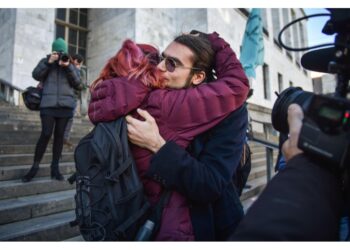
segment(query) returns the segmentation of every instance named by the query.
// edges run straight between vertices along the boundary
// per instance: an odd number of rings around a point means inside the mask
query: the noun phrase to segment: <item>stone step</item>
[[[33,163],[33,153],[29,154],[6,154],[0,155],[0,166],[9,166],[24,165],[28,165]],[[73,162],[74,160],[74,153],[72,152],[66,152],[61,154],[60,162]],[[52,159],[52,153],[45,153],[41,161],[41,163],[45,164],[47,163],[51,163]]]
[[[28,172],[32,165],[18,165],[14,166],[4,166],[0,167],[0,181],[2,181],[20,179]],[[73,162],[60,162],[59,166],[60,172],[64,175],[70,175],[74,173],[75,171],[75,163]],[[50,165],[52,165],[48,163],[46,164],[40,164],[40,167],[36,175],[33,179],[34,181],[37,177],[41,177],[50,176]]]
[[[252,160],[252,168],[256,167],[265,166],[266,166],[267,162],[266,163],[266,158],[261,156],[261,157],[253,159]],[[274,155],[273,162],[273,166],[274,166],[277,159],[277,154],[275,157]]]
[[[267,182],[266,176],[262,176],[262,177],[257,178],[247,182],[247,186],[248,188],[245,187],[243,190],[241,197],[240,196],[241,201],[243,201],[250,198],[255,196],[261,193],[265,186]]]
[[[25,196],[55,192],[73,189],[75,188],[75,185],[70,185],[66,179],[71,175],[65,175],[65,180],[63,181],[52,180],[50,177],[41,177],[33,178],[31,182],[24,183],[19,179],[14,180],[2,181],[0,183],[0,200],[7,199],[16,198],[20,197]]]
[[[3,119],[0,119],[0,125],[8,125],[10,124],[20,126],[21,124],[37,126],[41,126],[41,120],[28,120],[14,119],[7,118]],[[95,126],[87,119],[81,119],[74,117],[73,122],[73,127],[76,126],[81,126],[85,127],[85,126],[89,127],[90,126]]]
[[[24,113],[10,112],[4,113],[6,112],[1,112],[0,115],[0,120],[13,120],[30,121],[40,121],[40,117],[39,112],[34,113],[28,112],[29,113]]]
[[[249,144],[251,151],[265,151],[265,147],[263,145],[259,144]]]
[[[252,168],[248,178],[248,181],[250,181],[254,179],[256,179],[263,176],[266,176],[266,166],[261,166],[253,168]]]
[[[25,120],[40,121],[40,112],[35,111],[19,110],[15,110],[7,109],[5,110],[0,108],[0,120],[5,120],[9,119],[10,120]],[[87,115],[85,116],[75,115],[74,117],[79,123],[83,123],[87,122],[90,123],[89,117]]]
[[[78,227],[70,227],[69,222],[75,219],[75,215],[74,211],[69,211],[30,219],[0,226],[0,240],[3,241],[61,241],[79,235],[79,231]]]
[[[37,133],[37,132],[41,133],[41,123],[34,124],[20,123],[11,123],[1,124],[0,122],[0,133],[12,131],[22,132],[26,132],[28,131]],[[73,122],[72,128],[71,129],[71,133],[75,133],[80,134],[86,133],[92,130],[93,126],[94,125],[86,125],[78,124]]]
[[[1,99],[0,100],[0,107],[1,111],[3,109],[21,110],[29,110],[24,106],[15,106],[6,102]]]
[[[36,145],[34,144],[28,144],[26,145],[0,145],[0,155],[11,154],[34,154]],[[62,153],[73,152],[76,145],[74,145],[71,147],[65,145],[64,144]],[[50,141],[46,149],[46,153],[52,153],[52,144],[53,140],[50,140]]]
[[[34,111],[27,109],[24,105],[23,107],[21,106],[11,106],[1,105],[0,103],[0,113],[6,113],[10,112],[15,113],[23,113],[25,112],[34,114],[39,112],[38,111]]]
[[[255,158],[257,159],[252,159],[252,169],[256,167],[258,167],[265,166],[266,164],[266,159],[264,158]]]
[[[0,225],[42,216],[61,212],[73,210],[75,207],[74,198],[75,190],[67,190],[69,191],[64,191],[52,193],[29,196],[12,199],[2,200],[0,202]]]
[[[264,151],[252,151],[251,157],[253,161],[253,159],[261,158],[265,158],[266,156],[266,152]]]
[[[19,131],[10,130],[8,131],[1,131],[0,134],[0,140],[4,140],[8,142],[12,142],[10,141],[17,142],[25,139],[28,141],[34,141],[36,144],[36,142],[40,136],[41,132],[41,130],[31,131],[30,130],[26,131],[23,130]],[[84,136],[84,135],[88,133],[84,129],[79,130],[79,128],[75,128],[75,129],[71,131],[71,137],[75,138],[79,138]],[[52,137],[53,139],[53,134]],[[1,143],[4,144],[6,143]]]
[[[34,132],[27,132],[17,133],[16,135],[16,131],[11,131],[13,132],[1,133],[0,134],[0,145],[23,145],[36,144],[39,138],[40,134],[38,131],[38,133]],[[85,134],[77,135],[76,136],[74,132],[71,136],[70,140],[74,143],[76,143],[80,141],[87,133]]]
[[[19,121],[17,120],[24,121],[40,121],[40,112],[34,112],[26,111],[22,112],[12,111],[0,111],[0,120],[8,120]],[[88,117],[75,116],[74,119],[75,121],[76,119],[76,123],[84,123],[91,124]]]
[[[16,109],[8,107],[4,108],[5,107],[0,107],[0,115],[5,116],[7,115],[9,117],[16,115],[24,115],[36,117],[40,117],[40,113],[36,111],[32,111],[28,109]]]

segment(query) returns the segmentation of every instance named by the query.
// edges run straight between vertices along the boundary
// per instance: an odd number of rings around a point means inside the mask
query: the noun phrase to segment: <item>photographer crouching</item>
[[[32,73],[33,78],[41,83],[42,87],[42,97],[40,105],[40,115],[42,127],[41,134],[35,148],[34,162],[30,170],[22,179],[23,182],[29,182],[35,176],[39,169],[39,165],[51,136],[54,132],[53,149],[53,153],[51,165],[51,178],[61,181],[65,179],[59,171],[59,160],[63,146],[63,140],[65,128],[68,121],[73,115],[73,111],[75,106],[74,89],[82,90],[82,86],[79,71],[70,61],[70,57],[67,53],[67,43],[61,38],[57,38],[52,44],[52,53],[43,58],[34,69]]]

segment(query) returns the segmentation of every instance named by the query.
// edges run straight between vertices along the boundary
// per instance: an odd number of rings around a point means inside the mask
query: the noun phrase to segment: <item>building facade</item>
[[[156,44],[161,51],[172,41],[174,37],[182,32],[188,32],[193,29],[205,32],[216,31],[229,42],[239,57],[245,27],[249,13],[249,9],[105,9],[0,9],[0,31],[2,35],[0,39],[0,78],[22,89],[28,86],[37,84],[30,74],[40,59],[51,52],[51,42],[58,37],[63,37],[69,45],[69,54],[80,53],[86,58],[85,62],[88,74],[88,82],[93,81],[98,75],[108,58],[114,55],[121,45],[124,39],[129,38],[138,42]],[[289,22],[305,15],[303,8],[283,9],[263,9],[262,14],[264,28],[265,64],[257,68],[257,79],[252,79],[251,86],[254,90],[254,94],[249,100],[254,130],[262,133],[271,130],[270,111],[276,98],[274,91],[279,92],[290,86],[301,86],[306,90],[312,91],[312,81],[309,73],[302,68],[300,64],[301,53],[288,52],[279,45],[277,41],[278,32]],[[286,31],[284,40],[287,45],[294,47],[304,47],[308,44],[306,23],[299,23]]]

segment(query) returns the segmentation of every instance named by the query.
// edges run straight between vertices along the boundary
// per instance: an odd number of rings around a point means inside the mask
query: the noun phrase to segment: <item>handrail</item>
[[[24,90],[14,85],[13,85],[5,80],[4,80],[0,78],[0,83],[11,88],[16,90],[20,92],[23,92]]]
[[[0,92],[0,98],[13,105],[19,105],[22,103],[21,100],[21,94],[24,90],[18,87],[13,85],[5,80],[0,78],[0,87],[1,85]],[[16,101],[15,99],[16,97]]]
[[[263,124],[267,124],[271,125],[272,123],[271,122],[267,122],[258,120],[251,118],[249,120],[250,122],[254,122]]]
[[[258,138],[253,137],[255,136],[249,135],[247,139],[258,143],[263,145],[264,146],[268,148],[275,149],[279,149],[278,144],[270,142],[269,141]]]
[[[278,145],[276,144],[262,139],[256,138],[253,135],[249,134],[248,135],[248,140],[256,142],[262,145],[266,148],[266,153],[265,151],[266,157],[266,164],[267,182],[269,182],[270,181],[272,177],[273,161],[273,150],[275,149],[279,149]]]

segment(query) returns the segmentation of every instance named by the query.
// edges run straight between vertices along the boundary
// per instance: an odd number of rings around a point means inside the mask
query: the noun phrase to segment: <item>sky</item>
[[[322,29],[327,20],[329,20],[329,17],[314,17],[316,18],[312,18],[308,19],[307,23],[308,35],[309,46],[310,46],[327,43],[332,42],[334,42],[334,36],[326,35],[322,33]],[[321,13],[329,13],[329,11],[325,9],[319,8],[304,8],[306,15],[316,14]]]
[[[316,18],[312,18],[308,19],[307,23],[308,35],[308,45],[311,46],[327,43],[331,43],[334,42],[334,35],[327,35],[322,33],[322,29],[324,26],[327,20],[329,20],[329,17],[314,17]],[[305,14],[308,15],[316,14],[321,13],[329,13],[329,11],[325,9],[319,8],[304,8]],[[311,77],[318,77],[322,75],[323,75],[323,73],[311,71]]]

